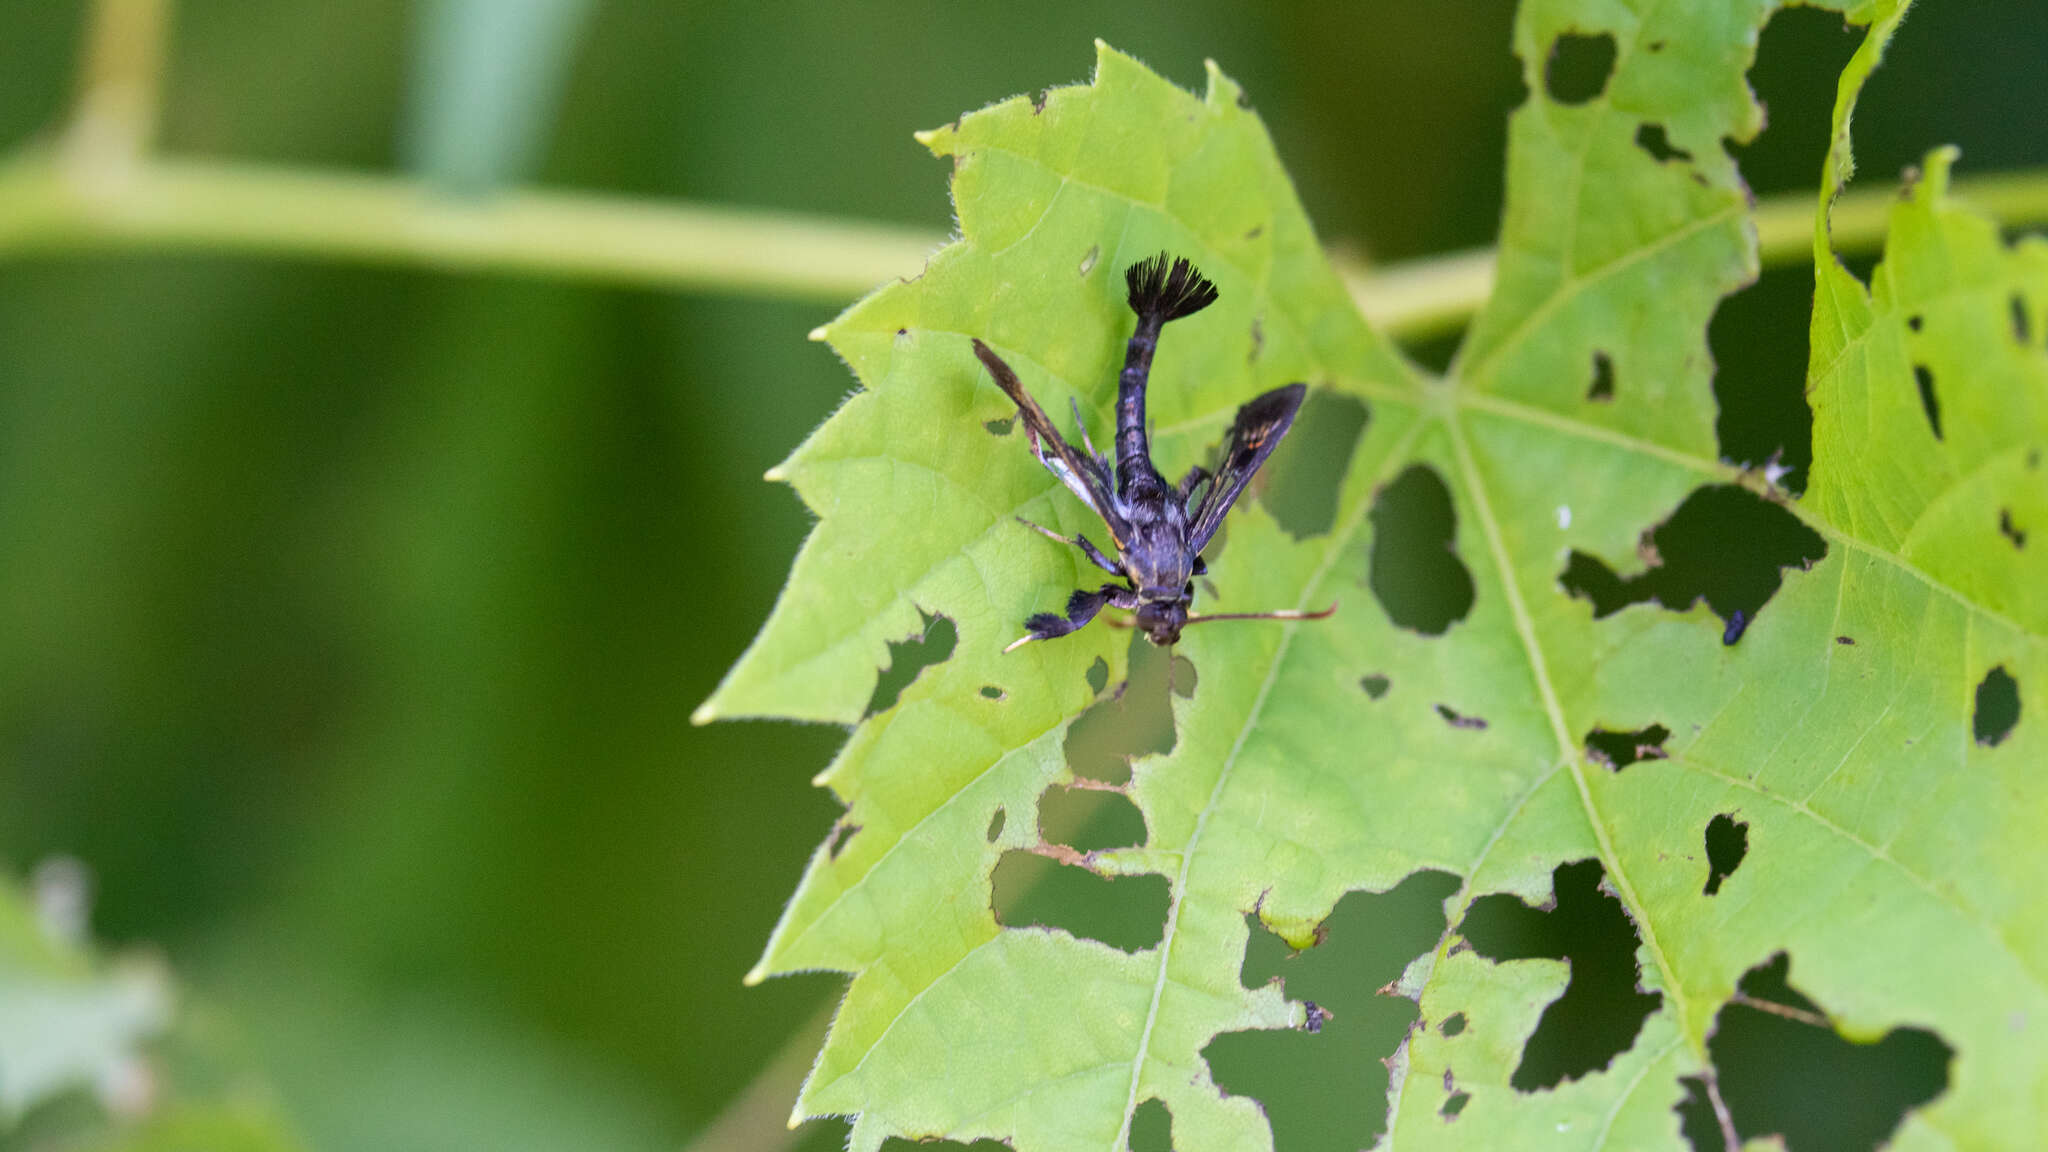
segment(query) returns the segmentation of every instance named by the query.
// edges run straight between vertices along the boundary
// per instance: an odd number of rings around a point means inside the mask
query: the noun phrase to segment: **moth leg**
[[[1177,493],[1183,507],[1192,498],[1197,488],[1203,483],[1212,479],[1212,474],[1204,467],[1197,465],[1190,469],[1178,486]]]
[[[1051,539],[1079,548],[1089,560],[1099,567],[1113,575],[1123,576],[1123,570],[1084,536],[1067,537],[1021,517],[1017,517],[1018,522],[1037,531]]]
[[[1132,590],[1115,585],[1106,585],[1094,591],[1076,590],[1070,595],[1064,616],[1053,613],[1037,613],[1028,618],[1025,625],[1026,635],[1013,642],[1003,650],[1008,653],[1034,640],[1046,640],[1069,634],[1085,626],[1107,605],[1134,609],[1139,600]]]
[[[1078,404],[1078,398],[1070,396],[1070,408],[1084,448],[1090,457],[1101,463],[1106,472],[1111,466],[1109,460],[1098,452],[1093,444]]]

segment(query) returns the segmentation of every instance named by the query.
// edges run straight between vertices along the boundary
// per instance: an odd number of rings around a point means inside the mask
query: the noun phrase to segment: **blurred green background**
[[[78,857],[96,878],[95,932],[112,947],[159,947],[191,997],[218,1011],[313,1148],[683,1148],[838,992],[832,975],[739,985],[838,805],[809,784],[844,732],[755,722],[693,729],[687,719],[769,610],[809,519],[790,491],[759,479],[854,386],[841,364],[803,335],[836,308],[265,257],[0,255],[0,864],[15,878],[52,853]],[[496,180],[948,228],[947,170],[909,136],[1006,95],[1086,79],[1097,35],[1190,87],[1211,55],[1248,88],[1326,241],[1382,261],[1488,244],[1499,213],[1505,114],[1522,95],[1505,2],[994,4],[882,0],[862,5],[557,3],[529,42],[501,38],[511,2],[183,0],[169,29],[161,147],[174,154],[430,176],[458,195],[481,195]],[[2048,163],[2038,96],[2048,65],[2048,5],[1928,0],[1916,8],[1858,114],[1862,171],[1886,179],[1934,143],[1961,143],[1965,173]],[[1788,268],[1730,304],[1715,325],[1726,456],[1798,458],[1808,271]],[[1759,195],[1814,187],[1836,71],[1854,44],[1834,16],[1794,10],[1771,24],[1755,78],[1772,126],[1743,162]],[[52,132],[69,108],[86,8],[68,0],[0,0],[0,143],[16,147]],[[799,1146],[838,1147],[845,1127],[822,1121]]]

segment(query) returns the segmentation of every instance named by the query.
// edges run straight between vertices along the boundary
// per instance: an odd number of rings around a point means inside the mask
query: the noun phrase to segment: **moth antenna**
[[[1129,307],[1142,318],[1150,318],[1162,323],[1199,312],[1218,299],[1218,290],[1185,258],[1175,258],[1165,251],[1134,264],[1126,270]]]
[[[1190,615],[1184,626],[1199,623],[1226,620],[1320,620],[1332,616],[1337,610],[1338,604],[1333,602],[1327,609],[1313,612],[1298,610],[1279,610],[1257,613],[1233,613],[1206,615]]]

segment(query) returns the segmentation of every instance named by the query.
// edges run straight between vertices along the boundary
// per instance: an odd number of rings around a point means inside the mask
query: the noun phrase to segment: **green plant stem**
[[[153,144],[157,125],[163,58],[171,0],[94,0],[88,11],[85,42],[81,53],[79,87],[69,130],[75,139],[90,138],[99,149],[138,156]]]
[[[177,160],[77,146],[21,153],[0,168],[0,260],[29,253],[83,253],[138,250],[216,252],[466,271],[508,272],[632,285],[845,303],[892,276],[914,277],[944,237],[919,229],[796,214],[562,192],[520,191],[470,201],[440,196],[409,180],[218,161]],[[1453,331],[1474,313],[1492,289],[1493,253],[1482,249],[1371,269],[1346,269],[1346,281],[1367,317],[1391,335],[1412,340]],[[1957,180],[1955,192],[2013,229],[2048,223],[2048,169]],[[1786,266],[1810,260],[1811,199],[1794,195],[1760,202],[1755,218],[1763,266]],[[1887,186],[1846,193],[1834,207],[1834,244],[1839,252],[1871,251],[1880,245],[1894,189]]]
[[[472,201],[438,196],[415,182],[370,176],[313,172],[238,163],[141,158],[128,163],[69,162],[64,152],[26,154],[0,170],[0,257],[26,252],[66,253],[134,250],[223,252],[468,271],[502,271],[670,288],[707,289],[825,301],[846,301],[892,275],[915,275],[942,239],[924,231],[760,211],[550,192],[515,192]]]

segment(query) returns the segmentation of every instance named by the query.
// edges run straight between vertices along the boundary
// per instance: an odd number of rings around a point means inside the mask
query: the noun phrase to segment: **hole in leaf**
[[[1693,160],[1691,153],[1672,145],[1663,125],[1652,122],[1645,122],[1640,125],[1635,137],[1635,143],[1659,163],[1675,159],[1686,162]]]
[[[1450,491],[1433,468],[1420,464],[1409,467],[1376,495],[1369,516],[1374,531],[1368,585],[1390,619],[1399,626],[1430,636],[1440,635],[1470,612],[1476,594],[1473,580],[1454,550],[1456,518]]]
[[[828,837],[827,845],[828,859],[837,860],[847,844],[855,834],[861,830],[861,825],[841,821],[834,825]]]
[[[1732,814],[1716,814],[1710,821],[1705,832],[1705,845],[1710,873],[1702,893],[1707,896],[1716,896],[1724,880],[1734,873],[1746,856],[1748,823],[1734,820]]]
[[[2000,532],[2011,542],[2016,549],[2024,548],[2027,538],[2026,533],[2015,525],[2009,509],[2001,509],[1999,525]]]
[[[1467,1018],[1465,1013],[1459,1011],[1444,1019],[1439,1028],[1440,1033],[1447,1038],[1459,1035],[1464,1031],[1467,1025]]]
[[[1383,674],[1372,674],[1361,678],[1361,686],[1370,699],[1377,700],[1383,698],[1390,689],[1390,678]]]
[[[1096,701],[1070,725],[1063,747],[1068,764],[1078,778],[1120,786],[1130,780],[1130,761],[1136,757],[1167,752],[1173,748],[1176,737],[1169,697],[1169,674],[1175,689],[1193,690],[1192,663],[1142,639],[1142,634],[1133,631],[1129,651],[1129,677],[1114,695]],[[1098,661],[1106,685],[1108,667]],[[1091,686],[1096,682],[1091,668]]]
[[[1042,927],[1064,930],[1079,938],[1092,939],[1128,953],[1156,946],[1163,937],[1170,888],[1165,876],[1153,874],[1108,878],[1079,865],[1065,864],[1027,850],[1010,850],[1001,857],[993,873],[993,908],[997,922],[1007,928]]]
[[[1804,185],[1823,162],[1829,145],[1830,115],[1836,96],[1836,83],[1863,38],[1850,32],[1838,12],[1787,6],[1775,10],[1762,32],[1748,79],[1757,99],[1768,111],[1768,128],[1747,143],[1727,142],[1747,181],[1763,191]],[[1805,275],[1806,297],[1800,304],[1798,316],[1811,311],[1813,282],[1810,268]],[[1803,342],[1805,323],[1782,326],[1799,330]]]
[[[999,805],[992,814],[986,833],[986,838],[989,843],[995,843],[1000,837],[1005,827],[1006,821],[1006,810]]]
[[[2031,342],[2030,319],[2025,298],[2020,293],[2013,293],[2009,299],[2009,306],[2013,336],[2017,343],[2024,346]]]
[[[1908,316],[1907,323],[1910,330],[1916,333],[1922,331],[1924,324],[1924,317],[1919,314],[1913,314]]]
[[[1039,835],[1048,843],[1062,844],[1084,853],[1104,849],[1139,846],[1146,842],[1146,827],[1141,811],[1130,798],[1118,792],[1053,785],[1040,795],[1038,807]]]
[[[1718,1119],[1703,1076],[1681,1076],[1679,1082],[1686,1090],[1686,1097],[1673,1107],[1680,1117],[1681,1134],[1695,1152],[1735,1152],[1729,1148],[1730,1141],[1723,1132]]]
[[[1554,907],[1532,908],[1510,894],[1486,895],[1474,901],[1458,931],[1480,955],[1496,962],[1540,958],[1566,960],[1570,974],[1565,991],[1545,1009],[1510,1080],[1511,1086],[1523,1092],[1547,1089],[1602,1069],[1635,1041],[1645,1020],[1661,1004],[1660,993],[1641,991],[1635,953],[1640,941],[1635,928],[1618,900],[1599,888],[1604,871],[1596,858],[1558,866],[1553,873]]]
[[[1896,1028],[1874,1043],[1858,1044],[1839,1035],[1819,1007],[1786,983],[1790,960],[1782,951],[1741,978],[1738,997],[1721,1009],[1707,1044],[1716,1083],[1740,1141],[1778,1136],[1790,1152],[1878,1148],[1892,1137],[1906,1113],[1935,1099],[1947,1087],[1954,1050],[1933,1032],[1913,1027]],[[1682,1130],[1697,1152],[1720,1152],[1724,1142],[1703,1082],[1697,1083],[1678,1107]]]
[[[1483,718],[1461,714],[1446,705],[1439,703],[1434,707],[1440,717],[1453,728],[1464,730],[1485,730],[1488,724]]]
[[[1617,772],[1641,760],[1665,759],[1667,754],[1662,746],[1671,734],[1662,724],[1652,724],[1637,731],[1612,731],[1596,728],[1587,735],[1585,742],[1589,758]]]
[[[2005,740],[2016,725],[2020,715],[2020,701],[2017,682],[2002,666],[1992,668],[1976,689],[1973,722],[1974,738],[1979,745],[1993,747]]]
[[[1715,428],[1721,458],[1755,469],[1775,460],[1782,471],[1779,483],[1790,492],[1804,491],[1812,458],[1812,414],[1805,393],[1808,364],[1808,333],[1805,325],[1781,323],[1782,317],[1810,312],[1814,288],[1812,270],[1766,269],[1755,283],[1722,299],[1709,323],[1708,341],[1715,368],[1712,385],[1718,408]]]
[[[1922,406],[1934,436],[1938,441],[1943,439],[1939,402],[1931,369],[1924,364],[1914,364],[1913,370]]]
[[[1007,418],[985,421],[983,425],[986,431],[997,436],[1006,436],[1013,430],[1017,417],[1013,416]]]
[[[1411,337],[1400,342],[1401,347],[1417,365],[1432,374],[1440,376],[1447,374],[1450,366],[1463,342],[1464,328],[1433,337]]]
[[[1128,1143],[1130,1152],[1173,1152],[1171,1114],[1165,1103],[1156,1097],[1145,1100],[1133,1114]]]
[[[1451,1092],[1441,1109],[1440,1113],[1447,1122],[1456,1119],[1470,1099],[1470,1093],[1460,1090]]]
[[[1085,674],[1086,681],[1095,694],[1100,695],[1107,687],[1109,672],[1108,665],[1104,659],[1098,656],[1091,664]]]
[[[1597,98],[1605,90],[1616,60],[1616,45],[1613,37],[1605,32],[1594,35],[1566,33],[1559,36],[1552,46],[1545,65],[1544,87],[1552,100],[1564,105],[1580,105]]]
[[[924,669],[942,662],[952,656],[957,640],[957,631],[953,622],[943,615],[922,612],[923,627],[920,632],[902,641],[888,642],[889,666],[880,673],[864,715],[873,716],[894,706],[902,694]]]
[[[1603,402],[1611,401],[1614,396],[1614,372],[1612,358],[1604,351],[1595,350],[1593,357],[1593,376],[1587,395],[1588,401]]]
[[[998,701],[1005,699],[1005,694],[1002,689],[994,685],[983,685],[979,691],[981,696],[987,699]]]
[[[978,1140],[971,1144],[965,1144],[955,1141],[932,1138],[917,1140],[910,1140],[899,1137],[892,1137],[881,1144],[881,1152],[1014,1152],[1010,1145],[991,1139]]]
[[[1378,989],[1397,979],[1410,962],[1436,946],[1445,926],[1443,901],[1460,887],[1455,877],[1435,871],[1412,874],[1386,893],[1350,892],[1339,901],[1319,933],[1320,944],[1297,953],[1253,917],[1240,979],[1249,988],[1282,978],[1289,998],[1311,1001],[1328,1012],[1318,1032],[1251,1031],[1219,1033],[1203,1051],[1216,1082],[1227,1092],[1258,1099],[1271,1124],[1275,1147],[1293,1152],[1350,1152],[1372,1146],[1385,1127],[1386,1068],[1380,1061],[1393,1055],[1419,1013],[1407,998],[1377,995]]]
[[[1701,598],[1727,625],[1723,642],[1732,643],[1782,585],[1782,569],[1797,566],[1804,569],[1825,555],[1825,541],[1786,509],[1736,485],[1710,485],[1690,493],[1671,517],[1650,531],[1641,550],[1647,563],[1643,572],[1623,579],[1599,559],[1574,550],[1559,581],[1568,594],[1591,601],[1597,619],[1629,606],[1653,601],[1671,611],[1685,611]]]
[[[1297,540],[1328,534],[1334,524],[1341,485],[1369,416],[1366,406],[1353,397],[1314,388],[1289,434],[1264,467],[1259,500],[1282,528]]]

